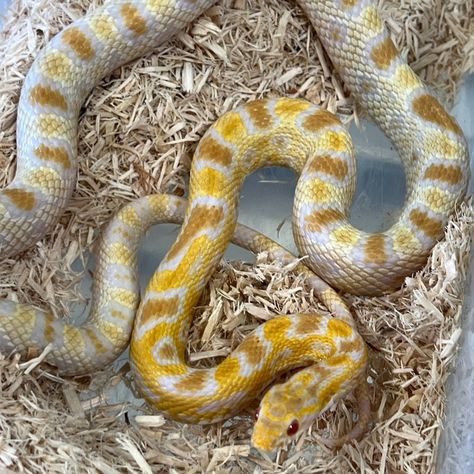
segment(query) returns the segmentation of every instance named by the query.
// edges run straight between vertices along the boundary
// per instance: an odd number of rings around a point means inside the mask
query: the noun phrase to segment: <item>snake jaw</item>
[[[299,392],[294,393],[293,388],[288,380],[286,383],[275,385],[266,392],[261,402],[253,432],[251,442],[253,447],[269,455],[278,449],[284,447],[294,439],[295,435],[301,433],[308,424],[300,415],[301,411],[304,406],[304,402],[308,397]]]

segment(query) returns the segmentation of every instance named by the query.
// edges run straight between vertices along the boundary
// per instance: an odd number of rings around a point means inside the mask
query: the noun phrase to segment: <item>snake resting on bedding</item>
[[[188,201],[160,194],[142,198],[121,208],[100,237],[91,315],[81,327],[68,324],[32,307],[5,300],[0,302],[0,350],[4,353],[51,346],[46,360],[65,374],[87,374],[112,362],[130,344],[131,364],[136,384],[143,397],[160,411],[177,420],[193,423],[213,423],[241,412],[277,375],[299,368],[286,382],[272,386],[262,396],[252,437],[253,445],[263,451],[273,451],[305,428],[334,401],[359,386],[361,419],[344,441],[361,435],[367,424],[367,409],[363,391],[367,354],[366,345],[358,333],[347,306],[333,288],[361,295],[377,295],[395,288],[422,266],[435,242],[442,237],[444,226],[457,201],[463,196],[468,178],[468,153],[461,129],[405,62],[391,40],[373,0],[299,0],[325,48],[349,90],[395,144],[407,173],[407,197],[399,218],[391,228],[381,233],[365,233],[353,227],[348,220],[356,173],[352,143],[338,117],[304,100],[289,98],[257,99],[224,114],[204,135],[193,156]],[[42,50],[26,77],[19,102],[17,132],[18,159],[15,179],[0,194],[0,254],[3,258],[19,254],[43,237],[59,219],[73,191],[76,177],[77,129],[80,106],[96,83],[115,68],[154,49],[213,5],[214,0],[112,0],[64,29]],[[184,351],[195,305],[233,235],[235,242],[256,252],[264,250],[284,261],[292,256],[267,238],[247,228],[236,225],[239,189],[246,175],[266,165],[289,166],[299,174],[294,204],[293,232],[301,255],[308,255],[307,264],[318,276],[301,266],[316,293],[332,314],[281,315],[261,325],[227,357],[213,369],[190,368]],[[178,237],[152,277],[140,303],[137,283],[136,254],[139,238],[150,225],[160,221],[184,222]]]

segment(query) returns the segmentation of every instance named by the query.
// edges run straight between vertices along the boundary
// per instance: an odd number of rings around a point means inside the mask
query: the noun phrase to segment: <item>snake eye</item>
[[[287,435],[289,436],[293,436],[294,435],[298,432],[299,428],[299,423],[296,419],[292,421],[288,427],[287,431]]]
[[[254,420],[257,421],[259,417],[260,411],[260,410],[261,409],[257,408],[254,414]]]

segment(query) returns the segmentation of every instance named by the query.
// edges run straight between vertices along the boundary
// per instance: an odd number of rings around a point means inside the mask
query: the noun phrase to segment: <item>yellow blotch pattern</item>
[[[104,319],[100,319],[97,323],[98,328],[104,337],[110,341],[113,345],[118,340],[128,339],[130,335],[121,328],[114,323],[109,322]]]
[[[399,254],[404,254],[408,252],[415,251],[419,251],[421,248],[421,243],[414,233],[406,227],[399,227],[394,231],[393,243],[393,247],[395,251]]]
[[[364,25],[368,34],[368,39],[373,37],[381,33],[383,29],[383,21],[378,12],[377,8],[373,6],[368,6],[361,14],[361,21]]]
[[[345,225],[333,231],[330,235],[330,240],[335,241],[337,245],[343,247],[348,248],[352,248],[358,242],[360,235],[358,231],[348,225]]]
[[[438,213],[447,213],[451,206],[453,198],[452,194],[448,191],[432,186],[428,187],[425,187],[422,192],[422,202],[426,204],[429,208]]]
[[[282,98],[277,101],[274,111],[276,115],[283,120],[293,120],[300,114],[308,109],[311,105],[309,102],[296,99],[288,98]]]
[[[130,207],[123,208],[125,209],[120,210],[118,214],[118,218],[127,225],[133,228],[139,229],[142,225],[141,219],[139,217],[135,209],[134,209]]]
[[[152,12],[157,13],[166,13],[169,8],[174,6],[176,2],[174,1],[176,0],[147,0],[146,3],[146,8]]]
[[[99,40],[106,42],[112,41],[118,37],[119,33],[113,17],[106,15],[97,15],[92,17],[89,23],[91,29]]]
[[[395,84],[402,89],[407,93],[409,93],[423,85],[421,81],[407,64],[402,64],[397,67],[395,73]]]
[[[38,116],[37,121],[37,125],[39,133],[43,136],[47,138],[68,138],[71,131],[71,126],[70,121],[62,117],[52,114],[43,114]]]
[[[235,357],[229,356],[216,368],[215,375],[216,382],[220,385],[226,385],[229,379],[234,379],[240,376],[240,365],[239,360]]]
[[[57,51],[51,51],[41,60],[40,67],[43,74],[48,78],[58,82],[64,85],[72,85],[75,77],[75,73],[72,60],[64,53]]]
[[[328,327],[327,334],[330,339],[337,337],[347,338],[353,335],[353,330],[350,325],[343,321],[335,318],[333,318],[328,320],[327,329]]]
[[[189,271],[193,264],[202,253],[202,249],[215,244],[210,238],[203,234],[202,236],[195,238],[186,253],[186,254],[180,262],[175,270],[164,270],[159,273],[154,275],[149,285],[149,290],[157,292],[166,291],[172,289],[180,288],[182,286],[182,282],[189,278]]]
[[[61,186],[63,182],[59,173],[55,169],[44,167],[40,167],[42,168],[37,168],[29,173],[26,179],[27,183],[31,185],[39,188],[41,192],[45,193],[47,189],[47,191],[50,195],[57,194],[61,193]]]
[[[235,144],[239,143],[242,139],[242,137],[246,135],[247,131],[246,127],[240,113],[236,112],[230,112],[218,119],[219,120],[215,123],[214,127],[219,134],[226,141],[230,143]]]
[[[130,266],[135,259],[135,252],[131,250],[128,246],[122,243],[112,243],[107,246],[107,250],[109,261],[112,263],[125,265]]]
[[[314,178],[309,181],[307,185],[308,190],[308,196],[313,202],[324,203],[331,202],[336,198],[337,192],[337,188],[333,185],[322,180],[318,178]]]
[[[447,136],[445,132],[435,131],[427,134],[425,142],[425,146],[441,156],[446,159],[455,161],[461,158],[463,155],[460,145],[452,140]]]
[[[215,198],[221,198],[225,197],[228,191],[224,184],[226,180],[226,176],[220,171],[210,167],[205,167],[195,173],[194,179],[199,183],[199,188],[195,190],[193,198],[200,196],[211,196]]]
[[[63,333],[64,343],[65,347],[73,347],[76,353],[84,352],[85,348],[85,342],[81,330],[77,327],[70,324],[65,324]]]
[[[119,288],[111,288],[109,291],[110,299],[114,300],[123,306],[129,309],[133,309],[135,307],[137,300],[135,293],[125,289]]]

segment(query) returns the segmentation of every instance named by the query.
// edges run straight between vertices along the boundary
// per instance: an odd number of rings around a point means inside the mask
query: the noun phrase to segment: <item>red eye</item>
[[[259,417],[260,410],[259,408],[255,411],[254,416],[254,420],[257,421]]]
[[[293,436],[294,435],[298,432],[299,428],[299,423],[296,419],[292,421],[288,427],[287,431],[287,435],[289,436]]]

